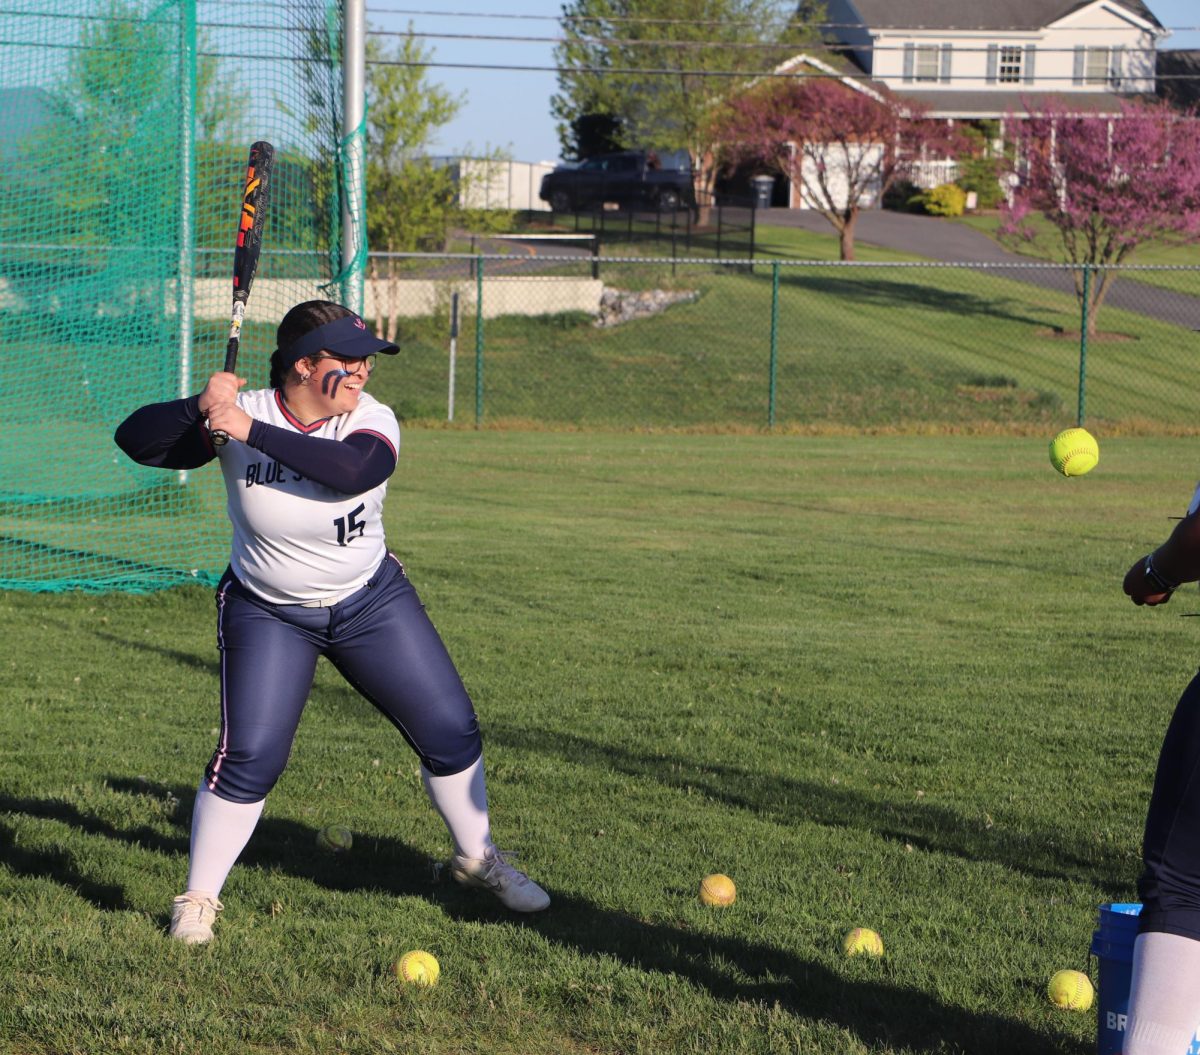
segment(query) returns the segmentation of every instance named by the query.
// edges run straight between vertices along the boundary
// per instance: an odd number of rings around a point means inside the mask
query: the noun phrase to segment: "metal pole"
[[[362,269],[355,267],[366,238],[365,152],[365,131],[363,127],[365,116],[365,0],[343,0],[343,118],[345,190],[342,207],[342,265],[345,276],[344,291],[346,306],[361,315],[364,297]]]
[[[448,411],[448,421],[453,422],[454,418],[456,361],[456,349],[458,330],[459,292],[453,292],[451,301],[450,342],[449,365]]]
[[[481,426],[483,414],[483,357],[484,347],[483,306],[483,276],[484,268],[483,257],[477,258],[476,277],[476,324],[475,343],[476,363],[476,379],[475,424],[477,429]]]
[[[1090,290],[1091,268],[1090,264],[1083,264],[1083,291],[1081,313],[1081,327],[1079,377],[1077,419],[1077,425],[1083,426],[1085,418],[1086,377],[1087,343],[1087,335],[1090,312]]]
[[[194,208],[193,189],[195,170],[194,120],[197,70],[196,25],[195,0],[185,0],[181,5],[181,37],[179,53],[179,81],[182,91],[179,131],[179,152],[180,156],[178,262],[176,280],[176,305],[178,332],[178,390],[181,398],[187,397],[191,392],[192,348],[194,336]],[[187,470],[181,470],[178,475],[179,484],[187,483]]]
[[[770,336],[769,397],[768,427],[773,428],[775,421],[777,366],[778,320],[779,310],[779,287],[780,265],[778,259],[772,263],[772,290]]]

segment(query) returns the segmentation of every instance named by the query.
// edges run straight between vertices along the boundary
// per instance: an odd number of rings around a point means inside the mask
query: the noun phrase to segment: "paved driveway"
[[[856,241],[907,252],[938,261],[962,263],[1031,263],[1031,259],[1007,251],[985,234],[967,226],[933,217],[874,209],[861,212],[856,229]],[[1116,279],[1104,304],[1200,331],[1200,298],[1127,279]],[[834,229],[820,214],[812,210],[771,209],[759,212],[759,223],[800,228],[823,234],[834,234]],[[1074,295],[1074,285],[1069,272],[1057,269],[1004,270],[1005,277]],[[1200,270],[1193,274],[1200,295]]]

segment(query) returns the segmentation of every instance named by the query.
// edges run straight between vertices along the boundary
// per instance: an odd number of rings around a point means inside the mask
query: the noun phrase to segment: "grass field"
[[[1079,321],[1074,297],[971,268],[906,267],[853,270],[810,265],[781,267],[775,337],[775,425],[809,430],[851,429],[1045,431],[1078,411]],[[475,421],[477,376],[482,377],[482,419],[487,422],[519,420],[596,427],[766,426],[770,414],[773,286],[769,264],[751,273],[651,264],[605,265],[604,282],[617,288],[654,286],[695,291],[699,298],[653,317],[599,330],[585,313],[487,319],[478,361],[473,318],[464,326],[458,347],[456,420]],[[1200,415],[1200,396],[1178,380],[1194,370],[1196,336],[1191,329],[1109,307],[1104,311],[1104,333],[1092,341],[1088,355],[1086,413],[1096,426],[1129,431],[1193,428]],[[444,320],[405,321],[399,358],[381,369],[372,384],[408,420],[430,421],[446,417],[447,340]]]
[[[1095,1016],[1055,1010],[1043,993],[1056,968],[1085,968],[1100,901],[1132,899],[1143,815],[1159,741],[1175,697],[1195,668],[1194,589],[1159,611],[1136,610],[1119,591],[1126,566],[1164,536],[1194,485],[1188,440],[1102,438],[1102,462],[1091,476],[1067,482],[1048,468],[1044,437],[833,437],[410,431],[387,504],[388,532],[473,691],[484,729],[495,835],[555,897],[549,913],[526,921],[438,879],[431,865],[450,851],[402,740],[324,665],[286,771],[248,853],[229,881],[215,944],[181,949],[163,937],[169,902],[184,880],[190,800],[218,720],[212,596],[198,587],[142,596],[0,594],[2,781],[0,799],[0,1051],[4,1053],[541,1053],[1071,1053],[1094,1051]],[[389,966],[408,948],[429,949],[442,963],[442,983],[428,992],[399,988]],[[882,961],[845,960],[839,941],[856,924],[879,930],[888,949]],[[717,870],[736,879],[739,900],[721,911],[697,903],[699,879]],[[336,859],[314,851],[315,831],[332,822],[354,830],[355,849]]]

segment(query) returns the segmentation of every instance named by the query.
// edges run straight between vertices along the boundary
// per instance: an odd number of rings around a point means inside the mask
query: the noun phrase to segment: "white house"
[[[826,0],[826,37],[861,73],[826,65],[808,55],[800,55],[775,71],[804,66],[839,76],[846,85],[871,94],[880,87],[922,106],[933,119],[966,122],[1001,121],[1050,97],[1067,101],[1072,110],[1096,114],[1117,113],[1126,98],[1154,96],[1158,42],[1169,34],[1141,0],[931,0]],[[954,180],[958,172],[955,160],[930,158],[913,166],[912,181],[925,188]],[[813,207],[803,191],[789,187],[790,207]],[[860,205],[876,204],[877,193],[860,200]]]
[[[1169,33],[1141,0],[908,0],[826,0],[828,31],[867,75],[899,95],[930,106],[931,116],[971,120],[1000,118],[1047,94],[1067,98],[1082,111],[1103,113],[1118,111],[1121,98],[1155,94],[1156,46]]]

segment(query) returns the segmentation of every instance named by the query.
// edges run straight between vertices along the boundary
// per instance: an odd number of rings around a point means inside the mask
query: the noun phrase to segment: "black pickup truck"
[[[538,196],[556,212],[567,212],[610,203],[623,208],[649,208],[671,212],[682,207],[694,208],[695,200],[690,162],[686,152],[624,151],[595,156],[575,165],[561,165],[543,177]]]

